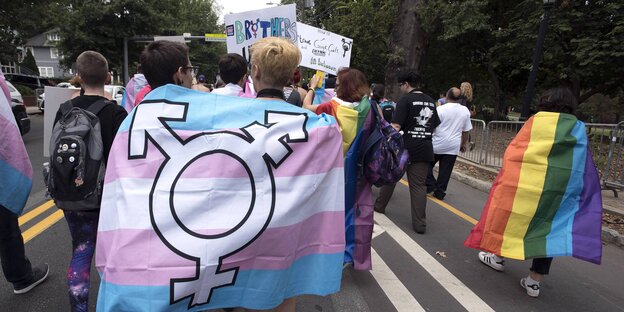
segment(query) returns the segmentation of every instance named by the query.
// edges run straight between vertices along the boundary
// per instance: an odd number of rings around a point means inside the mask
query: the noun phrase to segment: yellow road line
[[[25,243],[26,243],[57,222],[64,217],[62,210],[57,210],[52,214],[34,225],[27,230],[22,233],[23,238]]]
[[[465,220],[473,224],[473,225],[477,223],[478,221],[463,212],[444,202],[436,198],[429,195],[428,194],[428,199],[448,210]],[[400,182],[406,186],[409,186],[408,182],[401,178]]]
[[[38,207],[28,212],[18,219],[18,222],[20,226],[31,220],[49,209],[54,206],[54,202],[51,200],[49,200]]]

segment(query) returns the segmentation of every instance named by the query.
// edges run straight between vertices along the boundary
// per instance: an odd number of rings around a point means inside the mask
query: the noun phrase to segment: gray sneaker
[[[36,267],[32,269],[33,273],[33,277],[31,281],[25,285],[15,286],[14,284],[14,294],[24,294],[28,292],[34,288],[38,285],[44,282],[48,276],[49,272],[49,266],[46,262],[42,267]]]

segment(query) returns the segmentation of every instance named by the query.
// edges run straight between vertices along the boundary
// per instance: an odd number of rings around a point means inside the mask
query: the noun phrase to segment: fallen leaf
[[[447,257],[445,252],[440,251],[436,251],[436,255],[438,255],[445,258]]]

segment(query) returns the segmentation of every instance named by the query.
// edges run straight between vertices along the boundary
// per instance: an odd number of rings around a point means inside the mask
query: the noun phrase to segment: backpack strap
[[[64,116],[71,111],[74,106],[73,105],[70,99],[60,105],[60,108],[61,116]]]
[[[90,106],[86,108],[86,110],[92,113],[96,116],[98,115],[100,111],[110,103],[111,102],[106,99],[100,99],[98,100],[90,105]]]

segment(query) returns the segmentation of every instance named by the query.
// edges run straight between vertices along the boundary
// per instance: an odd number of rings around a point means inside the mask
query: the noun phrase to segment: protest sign
[[[319,70],[335,75],[340,67],[349,67],[353,40],[334,33],[301,23],[297,23],[297,32],[298,38],[297,42],[302,54],[302,59],[301,66]]]
[[[227,46],[228,53],[237,53],[250,60],[249,48],[252,44],[261,39],[267,37],[282,37],[290,39],[294,44],[297,38],[296,19],[296,4],[289,4],[264,9],[224,15],[224,21],[226,26]]]

